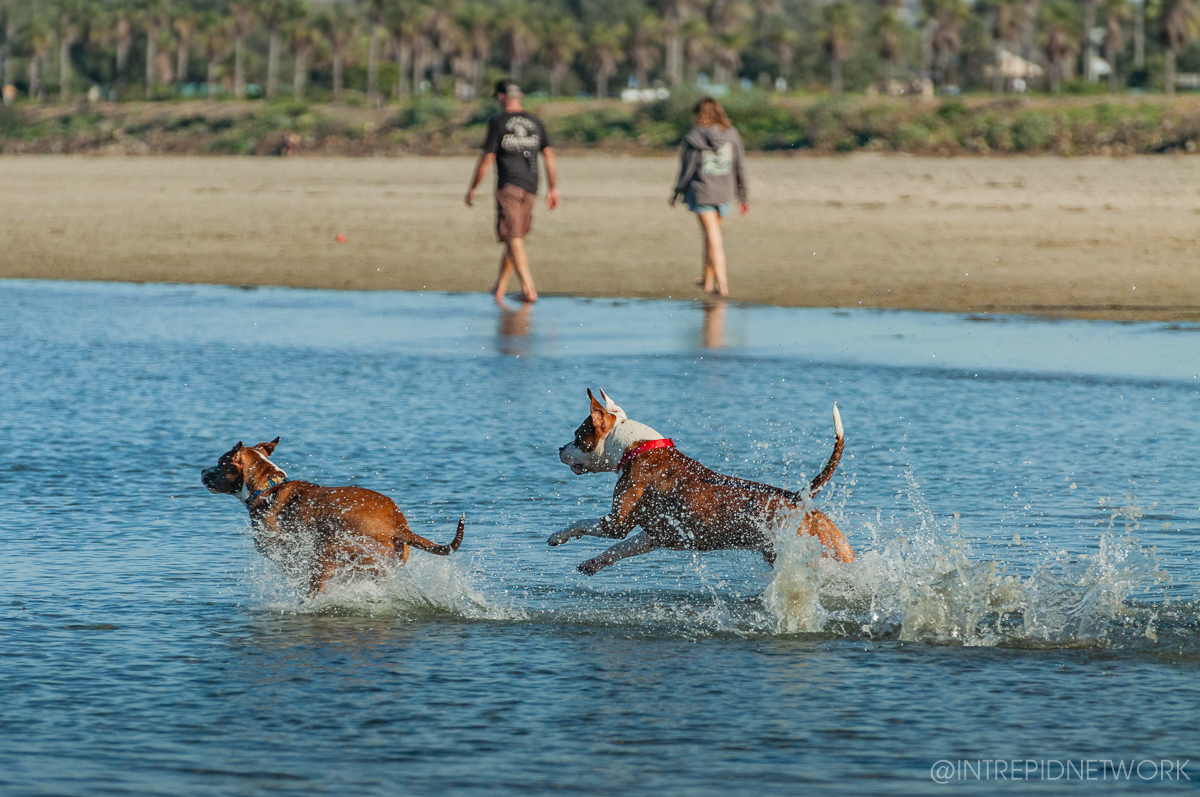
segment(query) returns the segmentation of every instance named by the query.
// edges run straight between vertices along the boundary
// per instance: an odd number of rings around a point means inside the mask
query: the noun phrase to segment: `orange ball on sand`
[[[338,234],[336,237],[336,241],[339,243],[345,243],[347,237],[343,234]]]

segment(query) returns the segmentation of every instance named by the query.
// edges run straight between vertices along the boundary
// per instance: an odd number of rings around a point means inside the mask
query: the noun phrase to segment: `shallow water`
[[[296,794],[609,792],[656,793],[926,792],[936,760],[1200,759],[1200,568],[1195,554],[1200,526],[1200,327],[1001,318],[549,298],[519,312],[502,312],[478,295],[326,292],[8,281],[0,284],[0,544],[0,788],[6,793]],[[835,518],[860,556],[854,566],[815,565],[806,540],[788,540],[774,571],[751,553],[652,553],[586,578],[573,569],[606,545],[592,537],[550,550],[545,537],[570,522],[607,512],[612,476],[574,477],[556,458],[587,411],[585,387],[603,387],[635,418],[674,438],[684,452],[723,472],[794,487],[821,468],[833,442],[830,408],[837,401],[847,428],[846,457],[817,504]],[[238,440],[256,442],[282,436],[274,459],[296,479],[374,487],[396,498],[419,533],[445,542],[463,510],[469,523],[463,549],[446,560],[419,553],[381,583],[345,582],[311,602],[255,552],[241,504],[202,489],[198,473]],[[1044,767],[1026,784],[967,781],[976,788],[1089,789]],[[1125,789],[1171,788],[1159,778],[1117,778]]]

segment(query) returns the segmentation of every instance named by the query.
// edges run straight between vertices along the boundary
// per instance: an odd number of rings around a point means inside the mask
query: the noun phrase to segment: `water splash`
[[[867,525],[873,540],[850,566],[817,561],[811,542],[782,540],[779,561],[762,599],[780,634],[818,631],[942,644],[1032,646],[1109,646],[1140,638],[1156,641],[1160,611],[1131,601],[1131,595],[1152,592],[1168,580],[1152,548],[1144,548],[1133,534],[1146,508],[1130,495],[1122,507],[1105,506],[1112,512],[1094,553],[1049,552],[1029,576],[1023,577],[999,562],[977,560],[955,522],[944,529],[926,501],[911,470],[905,473],[913,512],[901,522],[888,525],[880,519]]]

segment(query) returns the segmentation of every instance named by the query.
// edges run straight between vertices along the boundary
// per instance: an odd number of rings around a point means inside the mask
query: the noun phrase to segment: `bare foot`
[[[693,281],[695,285],[700,286],[704,286],[705,282],[705,277],[701,276],[694,279]]]
[[[522,294],[522,301],[532,304],[538,301],[538,296],[536,293],[537,292],[529,294]]]

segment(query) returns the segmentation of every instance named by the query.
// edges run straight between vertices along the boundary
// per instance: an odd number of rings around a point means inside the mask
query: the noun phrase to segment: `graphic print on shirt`
[[[707,151],[702,153],[701,172],[707,175],[726,175],[731,172],[733,161],[733,146],[731,142],[725,142],[715,151]]]
[[[537,128],[529,119],[515,115],[504,124],[506,132],[501,139],[501,147],[508,152],[515,152],[520,151],[527,156],[532,151],[537,151],[540,140]]]

